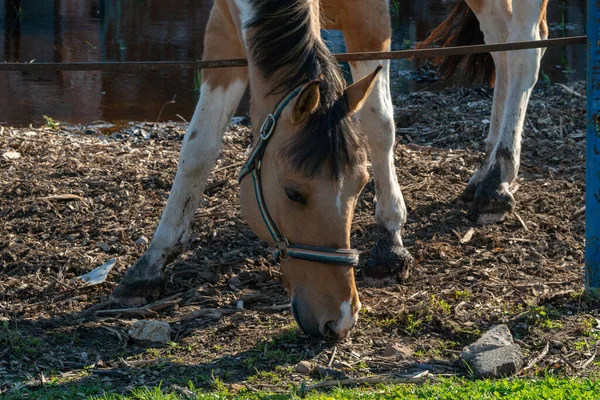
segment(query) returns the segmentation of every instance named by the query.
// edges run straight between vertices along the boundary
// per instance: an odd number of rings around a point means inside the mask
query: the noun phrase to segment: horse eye
[[[287,188],[285,188],[286,194],[289,199],[295,202],[303,204],[306,204],[306,200],[302,195],[302,194],[295,190]]]

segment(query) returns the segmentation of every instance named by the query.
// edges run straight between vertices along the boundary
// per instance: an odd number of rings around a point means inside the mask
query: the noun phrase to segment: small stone
[[[481,378],[500,378],[513,375],[519,371],[523,366],[523,358],[520,347],[517,344],[509,346],[496,348],[496,349],[484,351],[476,354],[468,361],[463,357],[476,377]]]
[[[136,245],[139,246],[146,246],[149,242],[148,238],[144,237],[146,236],[140,236],[135,242]]]
[[[300,362],[294,366],[294,370],[295,372],[305,374],[310,372],[312,368],[312,365],[307,361],[302,361]]]
[[[110,247],[109,245],[105,243],[99,242],[97,246],[105,252],[109,252],[110,251]]]
[[[234,287],[238,288],[242,286],[242,283],[239,277],[235,276],[231,278],[229,282],[230,286],[234,286]]]
[[[345,372],[338,370],[330,368],[319,366],[317,366],[316,370],[321,376],[325,377],[329,377],[335,379],[342,379],[346,378],[346,376]]]
[[[523,358],[520,346],[515,344],[511,333],[506,325],[498,325],[493,327],[474,343],[464,348],[460,357],[467,364],[469,369],[476,377],[487,378],[498,378],[512,375],[519,371],[523,366]]]
[[[494,349],[500,347],[513,345],[514,341],[511,333],[509,329],[506,325],[502,324],[493,327],[475,342],[463,349],[463,353],[475,353]]]
[[[2,157],[7,161],[11,160],[15,160],[21,157],[21,155],[19,152],[12,150],[8,150],[2,154]]]
[[[139,320],[133,324],[128,333],[133,340],[143,346],[164,345],[168,344],[170,340],[170,327],[169,323],[163,321],[145,320]]]
[[[410,357],[413,355],[413,351],[409,348],[390,341],[384,350],[382,355],[385,357],[393,357],[397,359],[397,360],[401,359],[405,359]]]
[[[351,365],[347,363],[342,361],[343,362],[335,362],[332,364],[334,368],[339,369],[351,369],[352,367]]]

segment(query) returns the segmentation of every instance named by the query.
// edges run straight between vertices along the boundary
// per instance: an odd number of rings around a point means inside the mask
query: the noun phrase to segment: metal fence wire
[[[37,62],[25,63],[0,63],[0,72],[10,71],[33,72],[79,71],[132,72],[140,70],[189,69],[203,69],[233,67],[244,67],[248,65],[247,59],[231,59],[229,60],[192,61],[148,61],[126,62],[80,62],[58,63]],[[384,52],[343,53],[334,55],[338,62],[376,60],[415,58],[435,58],[448,56],[519,50],[548,47],[586,44],[586,36],[574,36],[564,38],[492,44],[423,49],[414,49]]]

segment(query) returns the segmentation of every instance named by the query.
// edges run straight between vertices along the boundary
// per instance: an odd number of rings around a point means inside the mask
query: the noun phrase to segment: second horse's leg
[[[517,179],[520,162],[521,143],[523,126],[530,95],[537,80],[543,49],[531,49],[506,52],[507,77],[508,85],[498,136],[489,153],[487,161],[484,165],[487,169],[481,171],[481,180],[477,185],[470,210],[471,217],[479,223],[484,224],[503,220],[515,207],[515,200],[508,187]],[[538,40],[548,35],[545,29],[545,0],[534,0],[525,2],[513,2],[513,10],[507,42]]]

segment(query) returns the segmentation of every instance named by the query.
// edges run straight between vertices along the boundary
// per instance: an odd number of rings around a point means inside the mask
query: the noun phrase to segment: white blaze
[[[348,300],[343,302],[340,307],[341,317],[333,327],[333,330],[337,333],[346,332],[353,328],[356,323],[358,319],[358,311],[352,315],[352,297]],[[357,308],[360,309],[360,306]]]

